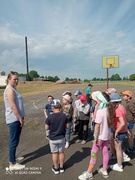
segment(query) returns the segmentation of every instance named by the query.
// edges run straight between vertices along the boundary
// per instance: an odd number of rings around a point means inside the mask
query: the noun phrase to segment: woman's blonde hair
[[[7,85],[10,79],[11,79],[12,75],[18,75],[18,73],[13,71],[10,71],[10,72],[7,77],[5,81],[5,82]]]

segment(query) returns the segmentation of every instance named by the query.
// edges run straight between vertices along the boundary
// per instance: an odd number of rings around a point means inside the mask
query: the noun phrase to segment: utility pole
[[[27,73],[26,80],[29,81],[29,71],[28,58],[28,50],[27,41],[27,37],[25,37],[25,41],[26,53],[26,65]]]

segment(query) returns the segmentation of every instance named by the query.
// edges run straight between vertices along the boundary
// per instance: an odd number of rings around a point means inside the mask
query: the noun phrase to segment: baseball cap
[[[114,93],[110,94],[111,103],[112,102],[121,102],[122,100],[119,95],[118,93]]]
[[[128,95],[130,97],[134,96],[133,95],[131,91],[128,90],[120,93],[123,95]]]
[[[77,95],[81,95],[83,93],[79,90],[78,90],[74,93],[75,97]]]
[[[81,101],[86,101],[87,99],[86,95],[81,95],[80,98]]]
[[[56,107],[61,107],[61,104],[59,99],[54,99],[51,104],[51,106]]]

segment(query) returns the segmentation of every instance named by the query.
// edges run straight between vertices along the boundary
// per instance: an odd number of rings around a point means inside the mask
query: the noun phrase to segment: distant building
[[[6,74],[3,70],[1,73],[0,71],[0,76],[5,76]]]
[[[1,77],[0,75],[0,86],[5,86],[6,85],[5,81],[6,81],[7,76],[2,75]]]
[[[6,81],[7,76],[1,75],[0,78],[0,86],[5,86],[6,85],[5,81]],[[19,82],[26,82],[26,76],[19,76],[21,77],[17,77],[19,78]]]

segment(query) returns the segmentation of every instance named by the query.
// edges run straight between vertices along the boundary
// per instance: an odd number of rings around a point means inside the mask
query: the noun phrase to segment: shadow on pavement
[[[84,147],[83,146],[82,151],[76,151],[65,163],[65,168],[67,169],[71,167],[75,164],[78,163],[83,160],[87,157],[90,156],[90,148]]]
[[[24,164],[25,164],[33,160],[45,155],[50,153],[50,151],[49,144],[46,145],[34,151],[24,155],[24,161],[21,162]]]

